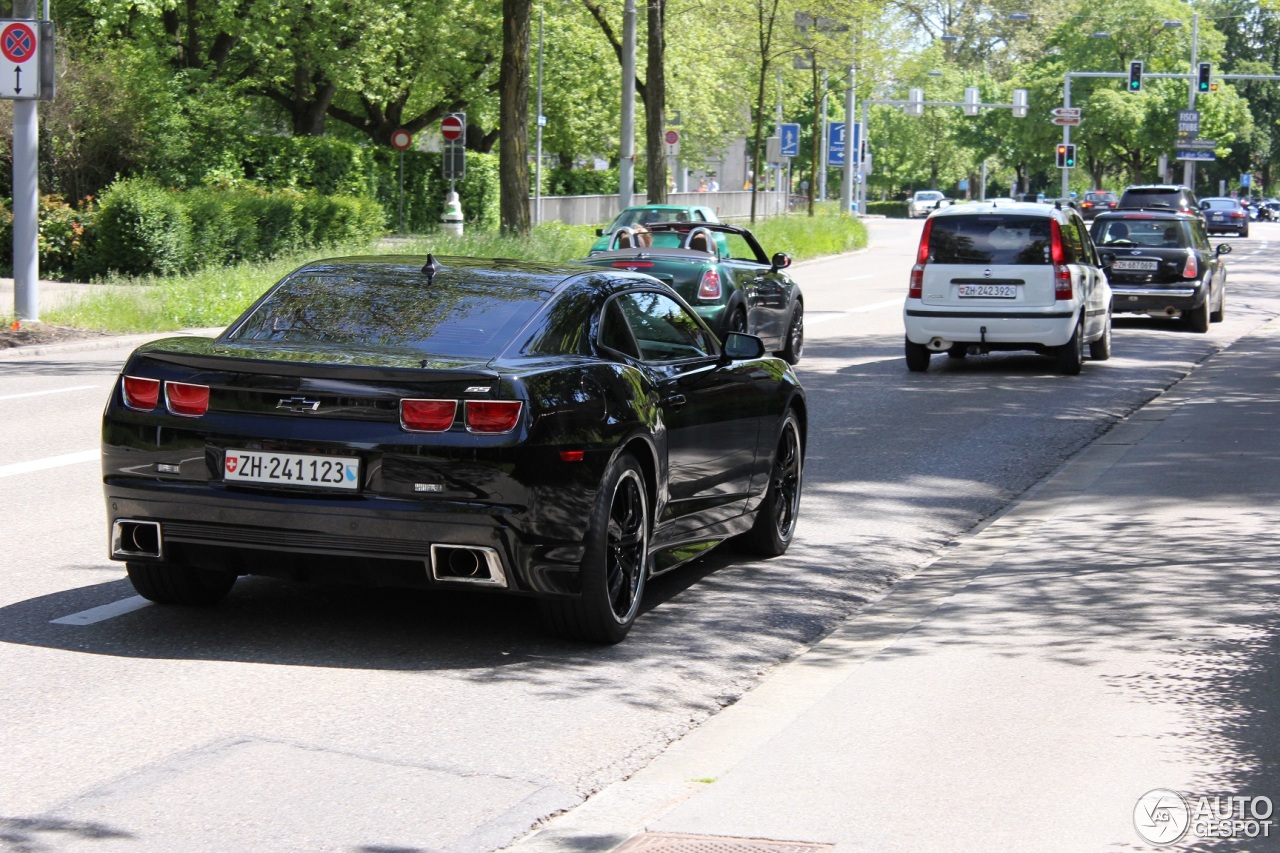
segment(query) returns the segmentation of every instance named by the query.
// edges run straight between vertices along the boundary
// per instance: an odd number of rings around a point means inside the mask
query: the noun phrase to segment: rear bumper
[[[979,343],[1025,345],[1029,348],[1060,346],[1067,343],[1074,331],[1078,317],[1078,310],[1059,308],[1037,311],[984,311],[978,308],[967,310],[947,310],[909,304],[904,310],[904,322],[907,338],[916,344],[926,344],[935,339],[959,343]]]
[[[118,520],[158,524],[159,559],[211,568],[297,580],[314,580],[375,586],[420,587],[476,585],[471,579],[434,577],[432,570],[432,546],[469,547],[498,561],[502,583],[484,584],[507,592],[547,596],[577,594],[583,537],[547,538],[542,530],[525,530],[527,521],[515,507],[446,502],[434,508],[417,501],[380,498],[312,500],[194,485],[107,480],[104,489],[108,515],[108,530],[116,530]],[[135,560],[149,557],[111,553],[112,560]]]
[[[1170,316],[1197,308],[1205,302],[1209,290],[1204,285],[1194,285],[1170,287],[1154,287],[1150,286],[1117,284],[1112,282],[1112,310],[1113,314],[1133,313],[1153,315],[1165,314]]]

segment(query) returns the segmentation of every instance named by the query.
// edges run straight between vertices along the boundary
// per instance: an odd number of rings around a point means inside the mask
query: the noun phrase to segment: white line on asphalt
[[[903,300],[899,298],[857,307],[838,313],[811,319],[806,318],[806,325],[809,326],[837,319],[842,319],[852,314],[867,313],[894,306],[901,306]]]
[[[84,386],[77,386],[40,391],[5,395],[0,395],[0,401],[19,399],[29,397],[41,396],[61,393],[74,392],[88,390],[102,390],[104,386],[92,385],[86,385]]]
[[[854,276],[845,280],[850,281],[864,280],[875,277],[874,275],[870,274],[866,275]]]
[[[150,601],[139,596],[133,596],[122,600],[93,608],[56,619],[51,620],[50,624],[88,625],[107,620],[152,605]]]
[[[100,456],[100,450],[95,449],[30,461],[5,465],[0,465],[0,478],[75,464],[98,460]]]

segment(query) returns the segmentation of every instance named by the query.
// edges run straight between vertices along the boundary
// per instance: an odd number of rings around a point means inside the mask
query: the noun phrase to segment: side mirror
[[[1108,252],[1099,253],[1099,259],[1103,268],[1109,268],[1115,263],[1115,254]]]
[[[771,273],[788,268],[792,262],[790,256],[782,252],[778,252],[773,255],[771,259]]]
[[[1233,246],[1229,244],[1224,243],[1218,245],[1215,250],[1215,256],[1220,256],[1225,254],[1229,254],[1233,251]]]
[[[766,352],[765,346],[761,338],[756,336],[738,332],[730,332],[724,337],[722,363],[727,363],[732,361],[756,359],[764,356]]]
[[[595,232],[596,236],[605,236],[605,228],[597,228]]]

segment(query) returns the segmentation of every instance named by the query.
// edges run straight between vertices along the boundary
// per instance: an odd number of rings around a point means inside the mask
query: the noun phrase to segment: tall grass
[[[248,263],[173,277],[111,277],[72,303],[44,312],[44,319],[53,324],[118,333],[139,333],[226,326],[277,280],[302,264],[318,259],[345,255],[400,254],[455,256],[565,262],[585,257],[595,237],[595,227],[544,223],[524,239],[470,228],[461,236],[437,234],[387,238],[376,244],[307,251],[265,262]],[[866,245],[866,232],[861,222],[848,217],[795,215],[759,221],[752,229],[767,253],[786,252],[796,260],[846,252]]]

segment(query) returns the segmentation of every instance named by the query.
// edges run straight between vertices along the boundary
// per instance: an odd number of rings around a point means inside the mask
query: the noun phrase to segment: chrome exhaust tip
[[[140,558],[161,559],[163,555],[163,542],[161,526],[159,522],[121,519],[114,522],[112,528],[111,553],[112,558],[136,559]]]
[[[481,546],[450,545],[432,544],[431,549],[431,576],[436,582],[472,584],[506,588],[508,584],[501,560],[495,548]]]
[[[953,344],[953,342],[938,337],[934,337],[926,345],[929,350],[933,352],[940,352],[948,350]]]

